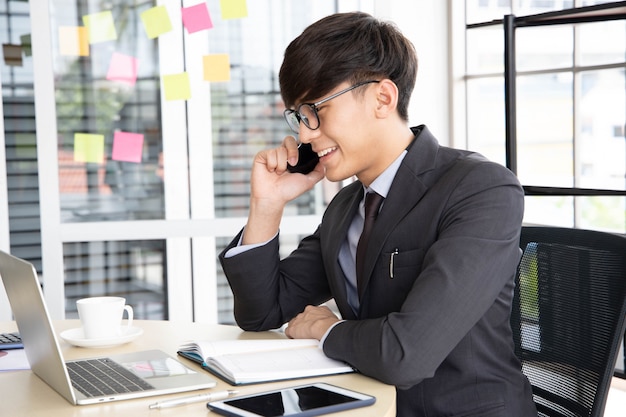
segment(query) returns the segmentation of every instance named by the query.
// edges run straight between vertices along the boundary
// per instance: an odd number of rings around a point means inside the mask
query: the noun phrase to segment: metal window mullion
[[[515,33],[515,15],[508,15],[504,17],[504,37],[505,47],[504,56],[505,110],[505,138],[506,166],[515,174],[517,174],[517,133],[516,128],[517,124],[516,111],[516,56]]]
[[[581,156],[579,150],[581,148],[579,145],[581,128],[580,105],[582,97],[582,91],[581,72],[578,70],[581,63],[581,52],[579,48],[580,42],[580,32],[577,25],[572,25],[573,47],[573,54],[572,61],[573,65],[572,72],[572,78],[573,82],[572,89],[572,121],[573,125],[572,140],[573,186],[575,188],[580,187],[582,173]],[[574,227],[578,227],[581,223],[582,217],[582,209],[579,198],[573,197],[573,219]]]
[[[209,53],[210,45],[209,37],[190,34],[184,31],[185,63],[193,88],[192,96],[187,102],[187,119],[189,158],[190,203],[190,222],[194,223],[198,220],[215,219],[214,169],[211,106],[211,83],[204,80],[203,57]],[[191,245],[193,316],[193,321],[218,324],[218,300],[216,270],[216,250],[215,235],[209,234],[192,238]],[[187,0],[183,2],[184,7],[193,5],[193,1]]]
[[[37,155],[39,178],[39,194],[41,238],[43,286],[44,296],[52,319],[63,319],[65,315],[65,297],[62,241],[58,238],[61,227],[57,137],[57,124],[52,47],[50,4],[46,2],[30,2],[31,32],[36,123]]]
[[[8,202],[8,181],[6,165],[6,146],[4,124],[3,100],[0,100],[0,249],[6,252],[10,251],[9,217]],[[12,319],[11,309],[3,286],[0,285],[0,321],[8,321]],[[0,73],[0,91],[2,91],[2,78]]]
[[[163,76],[183,73],[185,69],[182,25],[176,24],[167,35],[158,37],[159,63],[161,78],[161,117],[163,140],[164,188],[165,204],[165,217],[167,221],[188,220],[190,211],[189,191],[186,100],[166,100],[163,82]],[[191,248],[190,239],[186,237],[167,237],[166,242],[168,312],[168,319],[190,321],[192,317],[192,291]],[[168,0],[161,3],[168,11],[172,22],[182,22],[180,1]]]

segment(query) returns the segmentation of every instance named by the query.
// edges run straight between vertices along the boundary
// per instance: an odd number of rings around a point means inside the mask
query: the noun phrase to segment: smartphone
[[[311,144],[301,143],[298,148],[298,163],[294,166],[288,164],[287,169],[290,173],[299,173],[306,174],[312,171],[315,167],[319,161],[318,155],[314,152],[313,152]]]
[[[314,416],[367,406],[375,404],[375,397],[326,383],[316,383],[253,394],[230,399],[207,403],[207,407],[218,414],[234,417],[278,417],[295,416],[299,417]]]

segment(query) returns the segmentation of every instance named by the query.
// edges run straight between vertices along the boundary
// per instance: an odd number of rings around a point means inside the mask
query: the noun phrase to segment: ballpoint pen
[[[198,402],[207,401],[215,401],[224,399],[236,394],[239,391],[231,390],[227,390],[225,391],[221,391],[210,393],[183,397],[167,400],[162,401],[149,405],[149,409],[157,409],[174,407]]]

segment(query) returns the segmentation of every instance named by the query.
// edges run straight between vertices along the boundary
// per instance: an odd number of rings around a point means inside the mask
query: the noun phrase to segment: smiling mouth
[[[317,153],[318,157],[322,158],[324,156],[336,150],[338,148],[334,147],[331,147],[333,148],[328,148]]]

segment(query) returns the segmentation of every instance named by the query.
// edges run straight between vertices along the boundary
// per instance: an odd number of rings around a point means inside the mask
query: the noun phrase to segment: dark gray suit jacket
[[[364,374],[396,386],[398,416],[536,416],[529,385],[514,354],[509,320],[516,267],[520,257],[519,236],[523,213],[523,191],[516,178],[509,170],[474,153],[440,146],[425,126],[412,129],[416,136],[396,175],[372,232],[365,268],[368,281],[357,318],[347,302],[345,278],[338,261],[338,253],[362,196],[362,184],[356,181],[342,189],[329,205],[316,232],[303,240],[298,248],[284,260],[279,259],[278,239],[232,258],[225,258],[224,253],[238,243],[238,235],[219,257],[234,294],[236,321],[243,329],[259,331],[280,327],[310,304],[316,305],[333,297],[345,321],[334,327],[324,342],[324,351],[330,357],[347,362]],[[393,253],[393,271],[389,270]]]

